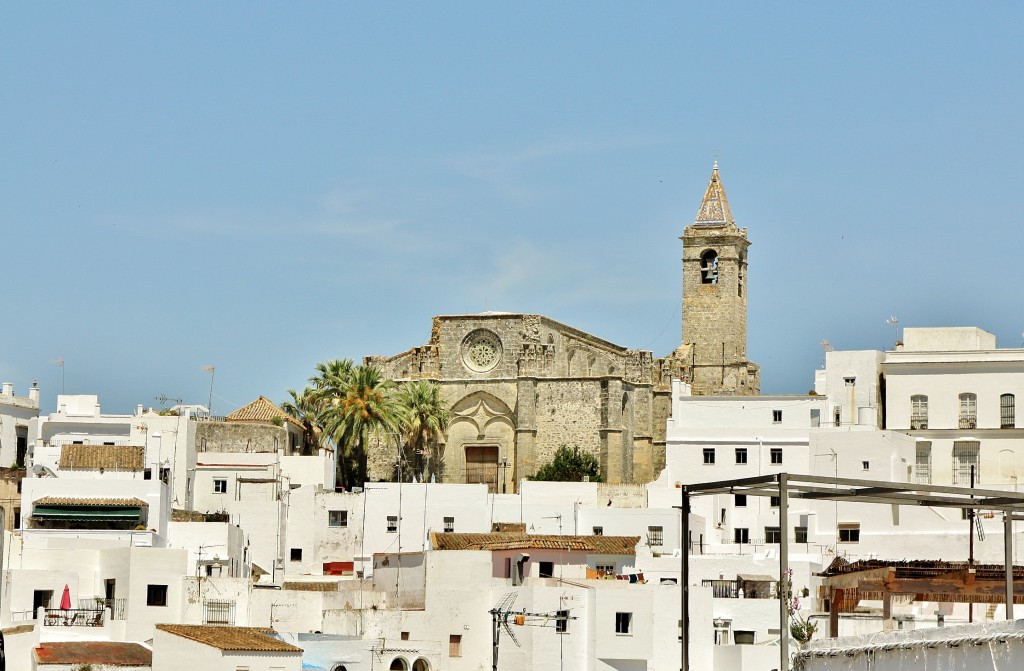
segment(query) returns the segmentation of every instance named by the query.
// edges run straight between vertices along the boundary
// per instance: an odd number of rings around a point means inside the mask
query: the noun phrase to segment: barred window
[[[387,525],[386,529],[387,533],[397,533],[398,527],[398,515],[387,515]]]
[[[210,601],[204,601],[204,624],[208,624],[230,625],[234,623],[234,601]]]
[[[648,526],[648,546],[663,546],[663,526]]]
[[[915,483],[926,484],[930,484],[932,476],[932,466],[931,462],[932,456],[932,445],[930,441],[917,442],[914,470],[913,474]]]
[[[928,428],[928,397],[925,395],[915,395],[911,397],[911,409],[910,430],[923,430]]]
[[[980,467],[980,441],[954,441],[953,450],[953,484],[960,485],[970,485],[972,466],[974,471],[974,480],[976,484],[981,482]]]
[[[977,427],[977,396],[973,393],[963,393],[959,395],[960,406],[959,425],[959,429],[973,429]]]
[[[444,528],[444,532],[450,533],[455,531],[455,518],[446,516],[443,520]]]
[[[1015,428],[1015,398],[1013,394],[1004,394],[1000,396],[1000,428]]]

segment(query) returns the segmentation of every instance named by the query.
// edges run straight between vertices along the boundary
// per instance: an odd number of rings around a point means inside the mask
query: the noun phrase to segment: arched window
[[[400,657],[395,659],[394,659],[389,667],[389,671],[409,671],[409,666],[405,659]]]
[[[718,284],[718,254],[713,250],[708,250],[701,256],[701,278],[702,284]]]
[[[913,395],[911,398],[912,410],[911,408],[910,430],[923,430],[928,428],[928,397],[925,395]]]
[[[1000,396],[1000,428],[1015,428],[1015,398],[1013,394],[1004,394]]]
[[[959,429],[973,429],[977,427],[977,398],[976,394],[970,393],[963,393],[959,395],[960,406],[959,425]]]
[[[416,659],[412,667],[412,671],[430,671],[431,668],[428,661],[423,657]]]

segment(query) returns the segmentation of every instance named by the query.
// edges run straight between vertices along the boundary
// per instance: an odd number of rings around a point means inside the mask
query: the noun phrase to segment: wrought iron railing
[[[104,624],[104,611],[92,609],[45,609],[44,614],[44,626],[70,626],[93,627],[102,627]]]
[[[79,609],[90,609],[88,610],[109,608],[111,612],[111,620],[126,620],[126,611],[127,599],[123,598],[117,599],[95,598],[79,599],[78,603]]]

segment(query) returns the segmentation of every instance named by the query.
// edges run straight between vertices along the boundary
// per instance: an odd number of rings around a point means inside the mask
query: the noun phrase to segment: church
[[[442,480],[446,482],[487,484],[491,492],[514,492],[517,481],[532,476],[562,445],[577,446],[597,457],[604,482],[645,484],[657,477],[665,463],[666,423],[671,407],[672,378],[690,383],[694,395],[758,395],[759,367],[746,358],[748,233],[735,224],[716,163],[694,222],[682,234],[682,340],[679,348],[664,358],[654,358],[651,351],[625,348],[542,315],[498,312],[435,316],[429,342],[393,356],[368,356],[363,362],[380,368],[385,378],[400,381],[427,379],[437,383],[451,408],[450,427],[440,451]],[[394,458],[392,448],[369,451],[370,480],[391,478]]]

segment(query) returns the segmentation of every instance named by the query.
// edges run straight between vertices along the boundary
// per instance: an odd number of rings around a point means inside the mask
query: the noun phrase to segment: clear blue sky
[[[90,3],[4,3],[0,9],[0,213],[3,259],[0,377],[22,393],[38,378],[45,410],[52,408],[62,380],[53,359],[64,357],[67,393],[97,393],[106,411],[124,412],[161,394],[205,404],[210,380],[202,365],[216,365],[214,411],[221,415],[263,394],[279,401],[326,358],[398,353],[429,338],[431,315],[489,310],[542,313],[617,343],[665,355],[680,343],[680,234],[696,213],[716,156],[737,223],[750,231],[749,356],[761,364],[764,393],[806,393],[827,337],[837,349],[886,349],[895,339],[890,314],[908,326],[976,325],[996,333],[1001,346],[1021,346],[1023,329],[1021,235],[1024,165],[1024,6],[1019,3],[349,3]]]

